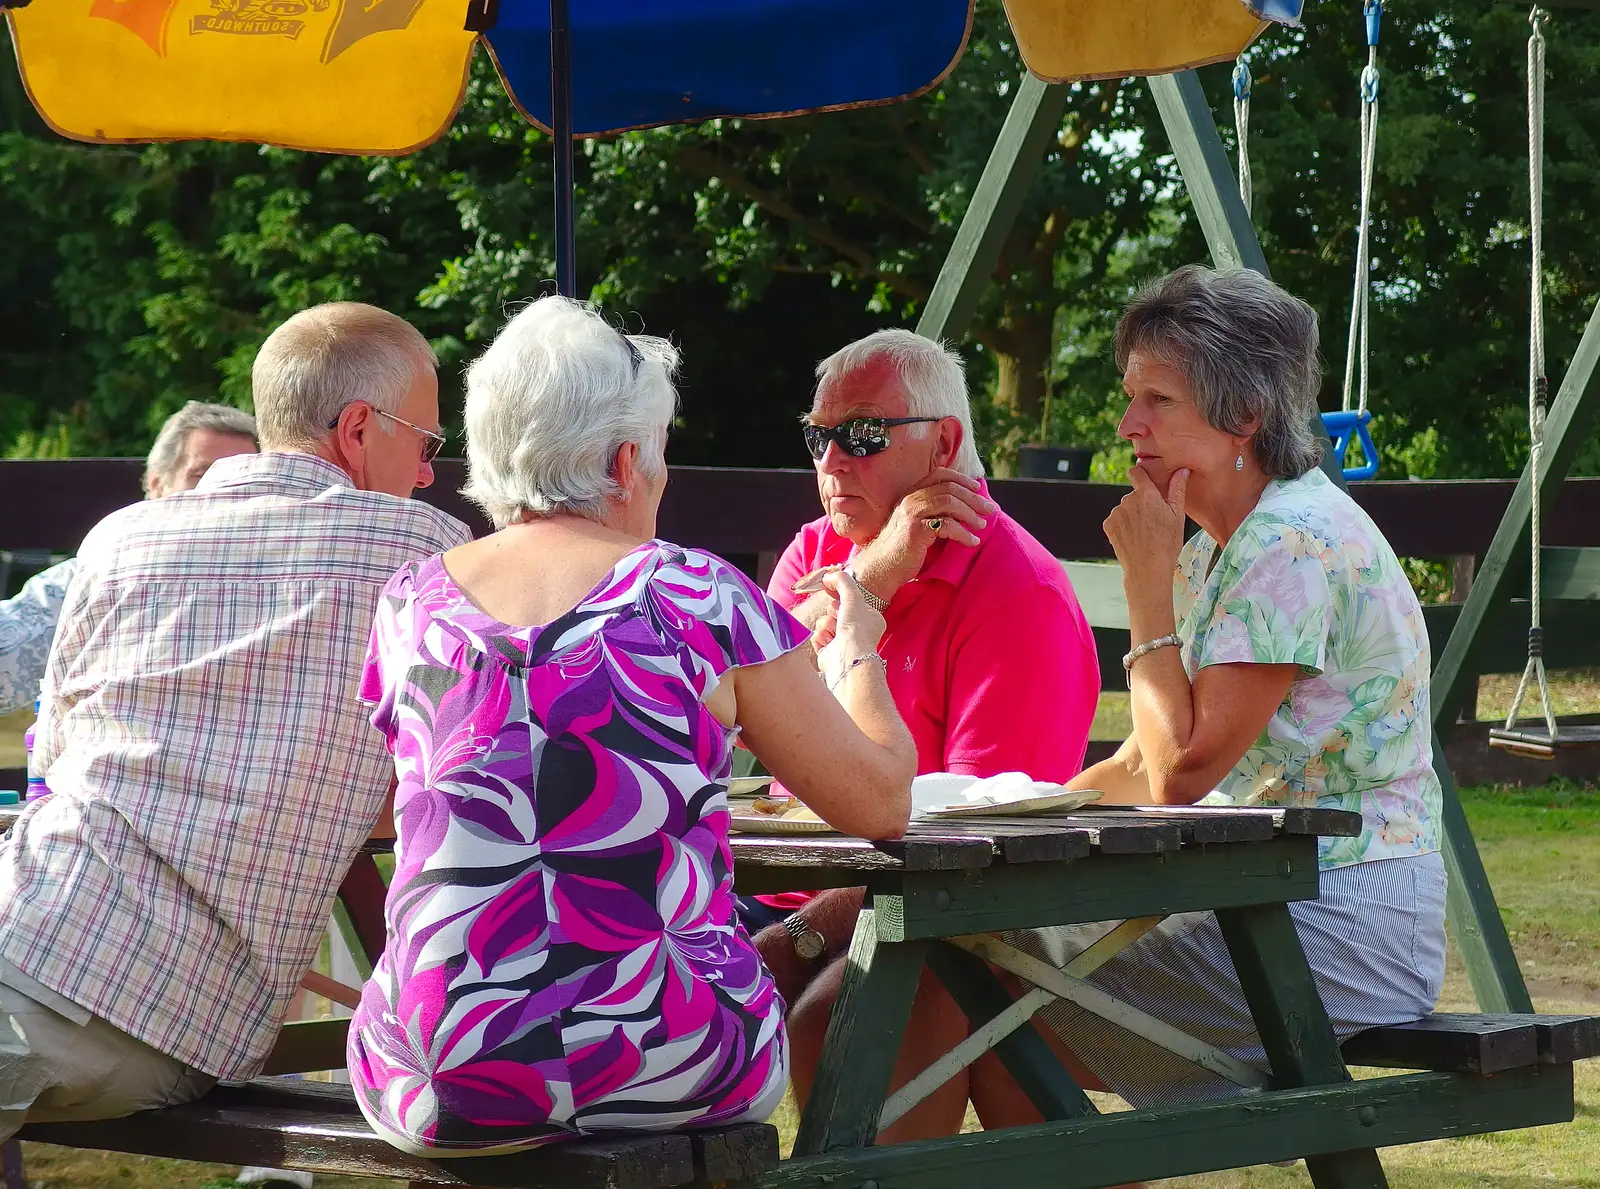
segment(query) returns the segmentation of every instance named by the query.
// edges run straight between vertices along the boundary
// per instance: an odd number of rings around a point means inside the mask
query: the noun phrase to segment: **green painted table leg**
[[[873,907],[861,911],[848,955],[842,987],[833,1009],[812,1088],[792,1149],[796,1157],[815,1155],[835,1149],[870,1146],[875,1141],[879,1119],[924,964],[927,942],[880,942]]]
[[[1433,734],[1434,770],[1442,785],[1443,852],[1447,871],[1447,918],[1454,941],[1461,954],[1481,1012],[1533,1013],[1534,1007],[1458,795],[1437,733]]]
[[[1046,1121],[1059,1120],[1095,1114],[1095,1108],[1049,1046],[1032,1021],[1026,1022],[998,1043],[993,1051]],[[935,942],[927,952],[928,964],[975,1028],[1011,1006],[1012,997],[983,959],[943,942]]]
[[[1287,906],[1279,904],[1218,911],[1217,917],[1279,1089],[1340,1083],[1351,1081]],[[1375,1149],[1365,1149],[1306,1159],[1316,1189],[1386,1189],[1388,1183]]]

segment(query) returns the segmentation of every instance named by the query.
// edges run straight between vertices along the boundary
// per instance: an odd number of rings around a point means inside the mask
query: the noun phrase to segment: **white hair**
[[[598,520],[607,502],[623,494],[611,472],[616,451],[627,442],[638,446],[643,472],[655,478],[664,466],[665,437],[678,403],[673,381],[680,354],[665,338],[626,335],[612,327],[589,304],[554,295],[530,302],[508,322],[466,373],[465,425],[469,480],[461,492],[480,506],[498,529],[523,516],[568,513]]]
[[[962,425],[962,440],[950,468],[972,478],[983,478],[985,470],[976,448],[962,358],[942,342],[933,340],[904,329],[883,329],[844,347],[818,364],[816,371],[819,389],[837,378],[859,370],[878,359],[889,359],[907,396],[907,415],[917,417],[952,417]],[[926,424],[905,427],[915,436],[925,436],[933,427]]]
[[[249,413],[232,406],[190,400],[165,421],[157,435],[148,455],[144,479],[147,490],[152,479],[159,477],[164,481],[172,478],[186,445],[188,435],[193,431],[204,430],[249,437],[254,442],[257,437],[256,421]]]
[[[346,406],[361,400],[376,410],[394,414],[415,382],[438,361],[428,341],[412,325],[393,313],[363,303],[339,302],[315,306],[295,314],[270,334],[257,353],[252,369],[252,392],[262,445],[269,449],[306,449],[326,440],[332,423]],[[396,432],[386,418],[377,419],[386,433]]]

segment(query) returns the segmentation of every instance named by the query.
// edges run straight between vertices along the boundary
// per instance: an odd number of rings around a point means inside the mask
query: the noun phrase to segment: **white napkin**
[[[918,817],[927,810],[965,805],[996,805],[1061,792],[1065,786],[1049,782],[1035,781],[1025,773],[1012,771],[985,778],[953,773],[930,773],[918,776],[911,782],[912,818]]]

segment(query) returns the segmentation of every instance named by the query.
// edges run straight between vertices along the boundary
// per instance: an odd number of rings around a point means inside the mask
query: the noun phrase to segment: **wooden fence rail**
[[[799,525],[819,514],[814,478],[810,471],[673,467],[657,529],[663,538],[717,552],[747,564],[783,549]],[[98,519],[139,496],[142,461],[135,458],[0,462],[0,550],[72,552]],[[1401,555],[1430,558],[1482,556],[1514,490],[1513,481],[1359,482],[1350,490]],[[1081,560],[1107,559],[1111,553],[1100,525],[1127,489],[1113,485],[1041,480],[991,480],[990,490],[1000,504],[1058,557]],[[1600,479],[1569,479],[1545,518],[1545,540],[1551,546],[1600,546]],[[1552,634],[1552,659],[1557,666],[1600,665],[1600,636],[1586,607],[1553,600],[1544,616]],[[1488,750],[1478,728],[1457,729],[1450,761],[1463,782],[1525,781],[1529,765]],[[1527,610],[1513,605],[1492,628],[1480,672],[1521,671]],[[483,533],[488,527],[479,512],[458,494],[466,476],[460,459],[436,462],[436,483],[418,496],[456,515]],[[1094,631],[1106,688],[1122,689],[1119,659],[1126,646],[1126,631],[1099,626]],[[1436,656],[1460,608],[1454,605],[1427,608],[1429,629]],[[1593,777],[1591,753],[1582,754],[1583,763],[1538,767],[1537,779],[1556,768],[1573,777]],[[19,782],[21,773],[0,772],[0,787]],[[1091,758],[1098,758],[1107,745],[1095,744]]]
[[[661,537],[724,554],[752,554],[783,549],[799,525],[820,514],[813,477],[810,471],[674,467],[662,506],[659,529]],[[0,548],[71,552],[99,518],[138,497],[142,462],[133,458],[0,462]],[[1384,481],[1355,484],[1350,490],[1401,555],[1434,558],[1483,554],[1515,486],[1510,480],[1449,480],[1445,481]],[[1111,554],[1100,525],[1127,489],[1113,485],[1047,480],[991,480],[991,492],[1000,504],[1059,557],[1081,559],[1107,558]],[[1600,479],[1571,479],[1545,517],[1545,540],[1549,545],[1600,546]],[[436,462],[436,483],[418,496],[458,516],[481,532],[487,528],[480,514],[457,493],[466,476],[459,459]]]

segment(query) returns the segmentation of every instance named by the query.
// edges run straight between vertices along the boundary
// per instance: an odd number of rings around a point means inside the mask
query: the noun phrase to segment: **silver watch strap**
[[[868,589],[856,573],[851,569],[847,568],[845,572],[854,580],[864,599],[871,608],[881,613],[888,607],[888,601],[882,599]]]

